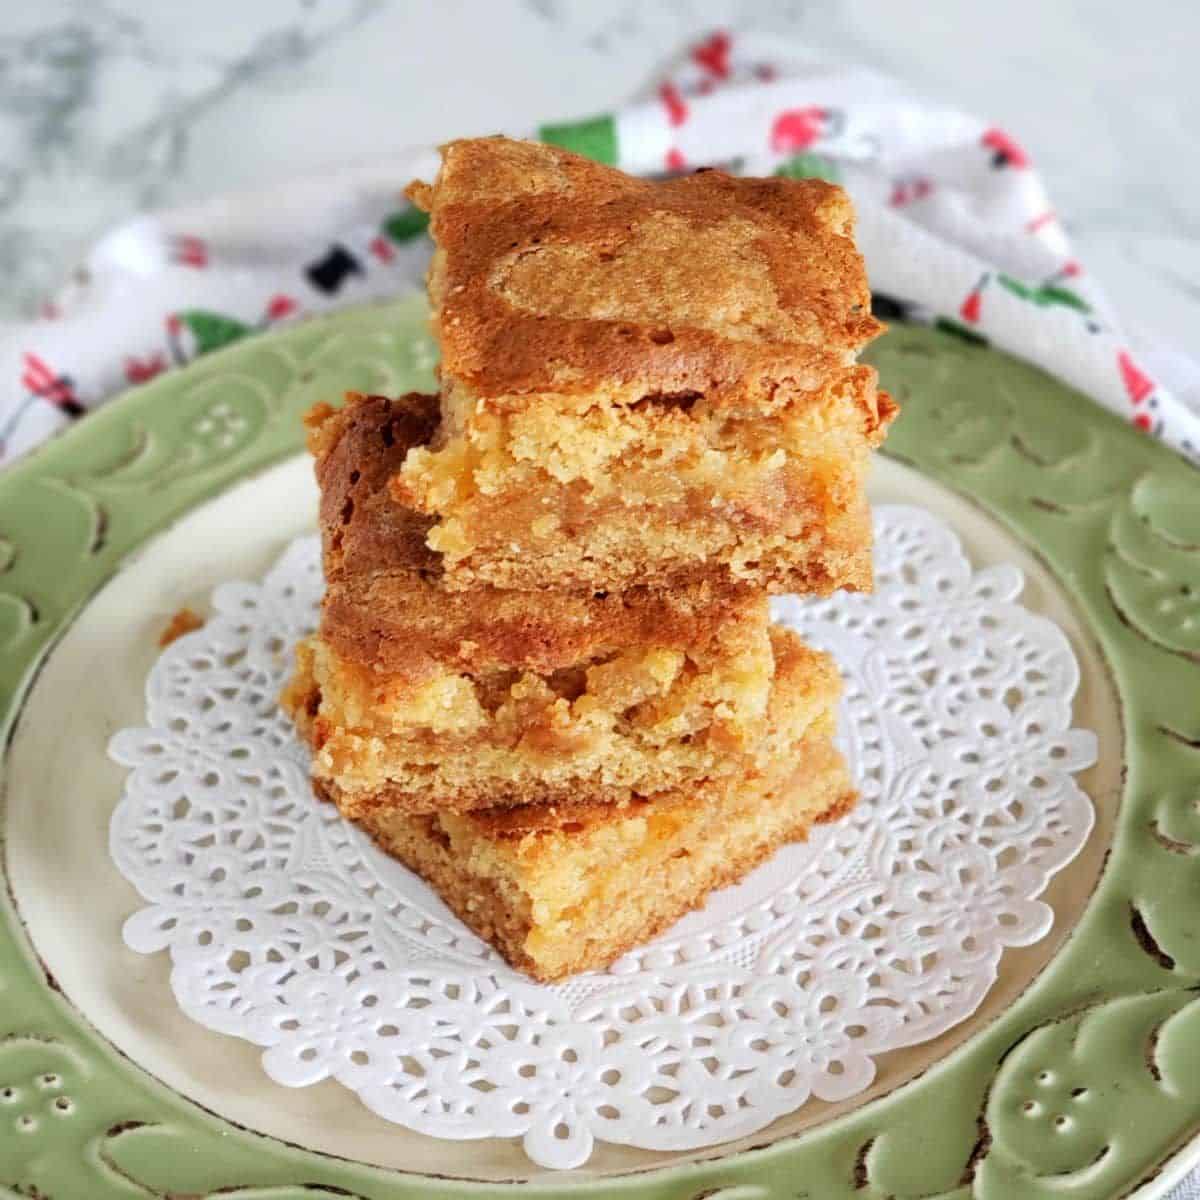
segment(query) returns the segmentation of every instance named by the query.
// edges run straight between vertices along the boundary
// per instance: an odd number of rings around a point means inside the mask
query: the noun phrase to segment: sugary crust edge
[[[578,957],[556,972],[543,972],[523,947],[532,927],[528,912],[521,914],[494,881],[473,875],[451,855],[447,839],[433,828],[433,818],[421,848],[421,858],[371,829],[367,830],[384,851],[424,878],[463,922],[498,951],[515,968],[540,981],[550,982],[585,971],[604,968],[629,950],[654,938],[688,913],[702,907],[710,893],[736,883],[785,844],[806,839],[813,824],[832,822],[850,812],[857,800],[857,794],[847,786],[837,790],[829,804],[814,812],[805,812],[774,837],[723,863],[719,871],[712,873],[689,894],[670,898],[675,902],[659,910],[635,932]],[[831,785],[845,770],[833,766],[825,773]],[[469,905],[466,897],[476,900],[482,895],[488,903]]]

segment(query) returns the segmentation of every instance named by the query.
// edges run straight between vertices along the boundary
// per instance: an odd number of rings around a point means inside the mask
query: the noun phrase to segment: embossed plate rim
[[[589,1181],[561,1179],[526,1186],[540,1194],[773,1200],[796,1194],[795,1180],[820,1197],[1031,1197],[1058,1193],[1064,1174],[1041,1171],[1020,1142],[1033,1136],[1004,1106],[1024,1061],[1059,1036],[1055,1070],[1066,1070],[1078,1041],[1100,1039],[1109,1078],[1092,1086],[1094,1112],[1143,1124],[1148,1140],[1162,1133],[1154,1095],[1162,1075],[1200,1076],[1172,1022],[1200,1012],[1172,898],[1195,885],[1200,831],[1181,815],[1166,830],[1148,821],[1172,814],[1155,789],[1200,787],[1200,729],[1155,720],[1159,704],[1200,682],[1200,649],[1169,622],[1165,588],[1200,590],[1196,531],[1178,502],[1200,497],[1200,476],[1173,455],[1032,368],[930,330],[902,327],[876,351],[908,408],[891,441],[894,455],[975,500],[1047,560],[1110,661],[1133,730],[1127,742],[1130,777],[1111,862],[1088,911],[1056,961],[1010,1010],[919,1080],[813,1131],[752,1151]],[[424,354],[416,353],[420,300],[338,314],[230,348],[128,395],[0,477],[0,731],[9,732],[37,662],[84,602],[148,536],[209,495],[298,448],[296,414],[310,398],[303,377],[324,359],[346,369],[338,384],[361,387],[430,386]],[[298,1197],[338,1188],[364,1198],[507,1194],[508,1186],[382,1171],[318,1155],[236,1128],[166,1090],[107,1046],[38,973],[5,902],[0,944],[0,1186],[37,1186],[49,1195],[128,1196],[135,1181],[151,1194],[251,1187],[255,1196]],[[73,1123],[57,1125],[56,1154],[30,1154],[3,1106],[3,1062],[24,1055],[78,1077],[92,1136],[73,1150]],[[1199,1152],[1200,1095],[1188,1095],[1167,1146],[1102,1155],[1069,1171],[1076,1195],[1112,1195],[1160,1188]],[[1152,1014],[1158,1081],[1138,1078],[1139,1063],[1120,1061],[1130,1009],[1136,1024]],[[1088,972],[1070,970],[1085,944],[1106,967],[1087,994]],[[1073,1128],[1035,1148],[1054,1167],[1064,1159]],[[1144,1092],[1135,1109],[1106,1097],[1109,1083]],[[5,1145],[21,1157],[21,1175],[7,1176]],[[911,1156],[912,1137],[924,1134],[923,1155]],[[157,498],[148,505],[137,494],[152,486]],[[924,379],[931,399],[912,386]]]

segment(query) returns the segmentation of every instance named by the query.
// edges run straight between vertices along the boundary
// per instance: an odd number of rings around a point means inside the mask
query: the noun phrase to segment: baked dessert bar
[[[747,688],[736,670],[704,669],[682,653],[658,645],[624,650],[607,659],[546,675],[507,671],[477,677],[445,672],[416,687],[340,658],[319,635],[298,647],[296,673],[282,700],[313,750],[312,777],[336,795],[343,814],[354,819],[379,806],[406,812],[456,811],[572,800],[612,803],[725,776],[740,778],[763,769],[827,716],[827,692],[836,686],[836,671],[828,656],[804,648],[795,652],[807,675],[806,686],[789,690],[769,721],[744,711],[754,706],[749,691],[769,691],[776,665],[770,641],[760,670],[749,672]],[[716,715],[723,707],[735,712],[742,707],[743,726]]]
[[[429,212],[436,249],[428,282],[441,349],[441,423],[430,445],[412,450],[392,484],[396,498],[433,518],[427,544],[442,555],[445,588],[623,588],[635,583],[662,588],[705,576],[782,592],[870,587],[870,526],[862,487],[869,451],[880,443],[896,408],[855,354],[883,328],[871,315],[866,276],[853,240],[853,211],[844,191],[820,180],[742,179],[711,170],[661,183],[640,180],[553,147],[498,138],[450,142],[435,184],[411,186],[411,198]]]
[[[585,799],[478,812],[413,815],[384,802],[354,808],[355,819],[386,851],[426,878],[456,914],[516,967],[543,981],[605,966],[628,949],[650,938],[702,903],[711,890],[734,883],[784,843],[803,838],[814,822],[833,819],[851,807],[855,797],[842,760],[831,741],[837,684],[832,672],[813,677],[810,653],[792,633],[776,632],[777,673],[771,701],[771,724],[786,726],[784,711],[820,699],[824,713],[758,770],[727,775],[619,804],[597,804]],[[343,806],[346,797],[329,786],[320,789]]]
[[[723,641],[733,652],[735,641],[759,663],[766,648],[766,602],[746,589],[702,582],[661,594],[639,585],[626,590],[514,592],[483,585],[466,593],[446,590],[441,556],[425,544],[431,520],[395,501],[386,484],[408,454],[430,438],[438,421],[437,397],[410,394],[394,399],[350,393],[341,409],[319,403],[305,417],[320,495],[319,520],[327,585],[321,632],[345,658],[418,681],[449,669],[478,674],[503,668],[549,674],[625,648],[658,644],[689,650]],[[766,680],[754,711],[760,715],[766,703]]]
[[[431,397],[351,397],[340,411],[321,406],[308,419],[321,496],[320,518],[328,583],[319,632],[300,647],[297,679],[283,697],[314,747],[313,778],[337,789],[350,816],[380,802],[407,811],[458,810],[585,797],[594,802],[614,802],[748,769],[813,719],[813,706],[797,706],[774,738],[761,736],[775,667],[766,595],[704,581],[664,593],[640,587],[614,593],[505,592],[487,586],[449,594],[440,587],[440,558],[423,543],[429,521],[395,503],[384,486],[390,473],[437,419]],[[824,655],[810,655],[815,676],[833,673]]]

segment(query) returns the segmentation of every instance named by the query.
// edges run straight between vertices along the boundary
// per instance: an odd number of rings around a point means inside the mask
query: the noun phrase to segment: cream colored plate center
[[[107,849],[109,817],[122,789],[123,771],[106,758],[105,748],[114,730],[144,722],[143,687],[169,616],[186,603],[203,613],[213,586],[226,579],[260,577],[292,538],[315,526],[316,498],[308,459],[299,457],[246,482],[201,507],[151,543],[94,598],[51,654],[28,700],[11,749],[6,830],[11,886],[36,950],[72,1004],[128,1057],[177,1091],[241,1125],[319,1151],[388,1167],[488,1179],[527,1176],[531,1169],[517,1141],[442,1142],[387,1124],[336,1082],[294,1091],[270,1082],[259,1062],[260,1051],[248,1043],[207,1031],[181,1014],[170,991],[168,956],[139,956],[123,946],[120,927],[140,900],[112,866]],[[1045,896],[1058,914],[1053,932],[1034,947],[1004,953],[998,981],[975,1016],[938,1040],[880,1058],[878,1079],[870,1091],[841,1107],[814,1102],[753,1137],[756,1146],[793,1133],[904,1084],[1001,1013],[1049,961],[1077,921],[1097,878],[1109,842],[1120,789],[1121,732],[1117,698],[1093,643],[1044,566],[981,510],[905,467],[880,459],[872,486],[873,499],[922,505],[956,529],[975,568],[998,562],[1015,562],[1027,575],[1022,604],[1058,622],[1071,640],[1082,671],[1074,724],[1097,732],[1101,749],[1099,763],[1079,779],[1097,804],[1097,828],[1084,852],[1054,879]],[[603,1145],[580,1176],[645,1168],[682,1157]],[[737,1142],[703,1156],[735,1151]]]

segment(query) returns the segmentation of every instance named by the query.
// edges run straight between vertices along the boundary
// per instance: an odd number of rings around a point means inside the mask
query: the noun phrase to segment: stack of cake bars
[[[312,749],[316,790],[430,883],[460,917],[520,969],[543,981],[606,965],[751,869],[775,849],[851,806],[855,791],[832,741],[840,684],[833,662],[769,620],[768,594],[869,588],[872,540],[863,479],[895,408],[855,354],[877,332],[845,193],[819,180],[737,179],[715,171],[647,183],[555,148],[491,137],[449,144],[435,185],[414,184],[409,193],[429,213],[436,250],[428,281],[441,357],[439,396],[350,396],[339,410],[320,404],[307,417],[319,488],[326,593],[318,632],[302,644],[284,702]]]

